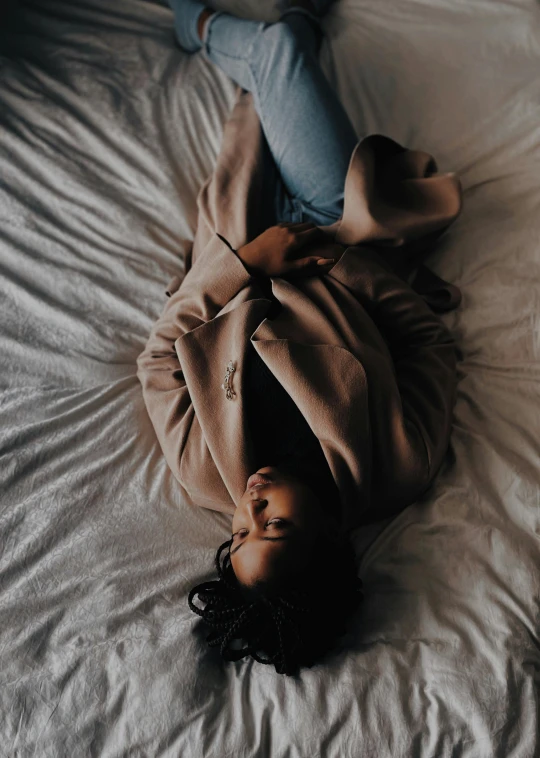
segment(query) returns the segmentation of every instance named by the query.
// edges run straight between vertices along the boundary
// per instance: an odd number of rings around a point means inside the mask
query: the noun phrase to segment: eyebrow
[[[287,536],[282,536],[280,537],[263,537],[259,538],[260,540],[267,541],[285,541],[289,539],[289,537]],[[236,553],[242,546],[245,542],[241,542],[234,550],[230,551],[230,555],[232,555]]]

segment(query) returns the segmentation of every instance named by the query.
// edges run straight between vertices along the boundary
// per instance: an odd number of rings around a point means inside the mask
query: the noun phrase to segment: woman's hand
[[[240,247],[236,253],[250,274],[257,276],[276,277],[283,277],[287,275],[312,276],[326,274],[342,255],[346,247],[332,241],[328,235],[311,222],[301,223],[283,222],[268,229],[249,243]],[[310,249],[310,255],[303,254],[307,245]]]

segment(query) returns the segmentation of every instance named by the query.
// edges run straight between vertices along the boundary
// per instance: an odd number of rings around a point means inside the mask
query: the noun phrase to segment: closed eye
[[[290,524],[288,520],[276,517],[266,522],[264,526],[265,529],[270,526],[273,526],[277,528],[281,528]],[[247,529],[243,528],[236,532],[231,535],[233,539],[238,536],[246,536],[249,532]]]
[[[273,518],[266,522],[264,526],[265,530],[269,528],[274,531],[278,532],[291,526],[291,522],[285,519],[277,518]],[[286,541],[291,537],[287,533],[283,535],[272,537],[260,537],[259,539],[266,541]],[[233,542],[239,542],[234,538],[238,536],[244,537],[249,534],[249,530],[245,529],[241,529],[231,535]],[[237,552],[243,544],[245,540],[241,540],[230,552],[231,557]]]
[[[274,518],[270,520],[265,524],[265,528],[269,526],[274,526],[278,528],[280,528],[289,525],[290,522],[288,520],[280,518]]]

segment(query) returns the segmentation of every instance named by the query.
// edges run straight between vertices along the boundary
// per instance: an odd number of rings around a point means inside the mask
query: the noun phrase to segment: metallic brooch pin
[[[235,368],[232,361],[228,362],[224,382],[220,387],[225,390],[226,394],[226,398],[232,401],[236,394],[231,386],[232,376],[236,369]]]

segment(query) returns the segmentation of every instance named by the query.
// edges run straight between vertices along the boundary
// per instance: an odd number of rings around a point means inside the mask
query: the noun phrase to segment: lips
[[[261,484],[268,484],[272,482],[272,479],[266,475],[256,473],[256,474],[251,475],[247,481],[246,490],[256,485]]]

